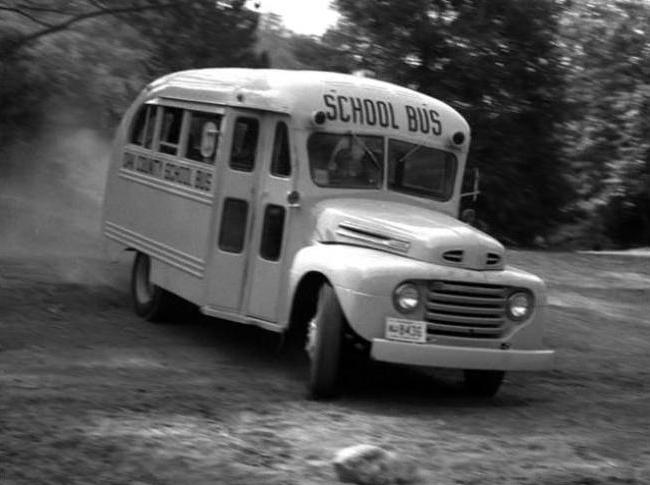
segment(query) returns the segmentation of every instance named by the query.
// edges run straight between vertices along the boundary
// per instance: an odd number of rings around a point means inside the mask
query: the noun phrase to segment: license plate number
[[[387,339],[408,342],[425,343],[427,338],[426,327],[426,322],[394,318],[386,318],[386,332],[385,334]]]

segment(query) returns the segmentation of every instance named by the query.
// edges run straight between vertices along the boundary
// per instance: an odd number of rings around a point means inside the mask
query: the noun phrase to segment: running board
[[[199,308],[201,313],[208,316],[233,321],[239,323],[250,325],[254,325],[267,330],[279,333],[285,331],[285,327],[278,324],[250,316],[241,315],[241,314],[225,310],[210,306],[203,306]]]

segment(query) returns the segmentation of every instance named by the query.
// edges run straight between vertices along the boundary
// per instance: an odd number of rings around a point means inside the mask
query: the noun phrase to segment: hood
[[[393,202],[359,199],[329,199],[316,205],[317,228],[316,239],[321,242],[359,245],[403,255],[415,259],[442,265],[479,270],[491,270],[504,269],[504,247],[492,237],[448,215],[424,208]]]

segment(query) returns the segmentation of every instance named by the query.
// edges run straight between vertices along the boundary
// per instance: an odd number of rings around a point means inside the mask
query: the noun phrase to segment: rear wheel
[[[505,373],[504,371],[487,370],[464,370],[464,384],[467,390],[473,395],[479,397],[493,397],[498,391],[504,379]]]
[[[319,294],[316,313],[313,319],[308,323],[306,351],[310,359],[310,375],[308,387],[311,397],[318,399],[332,397],[337,394],[339,381],[341,359],[342,337],[344,325],[344,316],[333,288],[328,284],[324,284],[321,288]]]
[[[160,321],[165,319],[170,316],[172,310],[176,299],[174,295],[152,283],[150,279],[150,274],[151,262],[149,257],[145,254],[138,252],[135,257],[132,269],[131,278],[131,294],[136,314],[149,321]]]

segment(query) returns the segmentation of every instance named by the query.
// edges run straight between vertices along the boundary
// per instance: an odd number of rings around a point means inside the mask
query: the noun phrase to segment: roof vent
[[[499,254],[493,253],[487,253],[486,260],[486,265],[489,266],[493,266],[498,265],[501,261],[501,257]]]
[[[461,263],[463,260],[464,255],[464,251],[462,250],[451,250],[443,253],[442,258],[446,261],[453,263]]]

